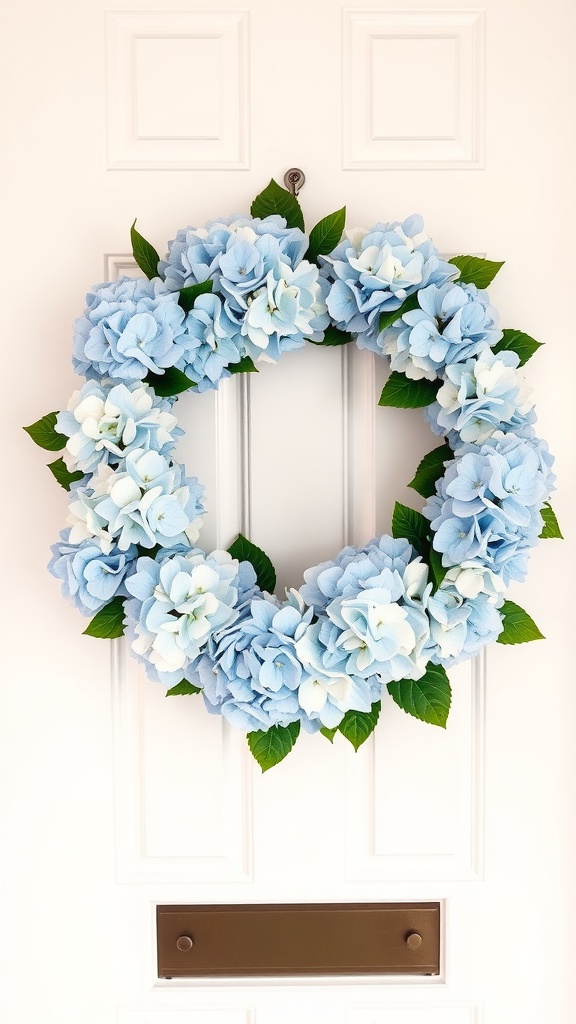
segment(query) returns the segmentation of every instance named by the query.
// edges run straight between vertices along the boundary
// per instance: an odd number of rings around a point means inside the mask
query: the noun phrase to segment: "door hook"
[[[305,176],[303,171],[298,168],[291,168],[284,174],[284,186],[296,197],[305,182]]]

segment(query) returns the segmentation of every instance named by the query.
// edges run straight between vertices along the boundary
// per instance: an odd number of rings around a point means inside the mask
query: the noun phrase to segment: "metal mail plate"
[[[440,973],[440,903],[352,903],[343,904],[205,905],[165,905],[157,907],[158,976],[163,978],[221,976],[400,974],[427,975]]]

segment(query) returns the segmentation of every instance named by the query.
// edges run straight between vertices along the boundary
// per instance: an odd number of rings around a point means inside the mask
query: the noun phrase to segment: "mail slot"
[[[157,907],[158,976],[162,978],[220,976],[339,975],[385,974],[430,975],[439,974],[440,926],[440,903],[350,903],[341,904],[207,905],[163,905]]]

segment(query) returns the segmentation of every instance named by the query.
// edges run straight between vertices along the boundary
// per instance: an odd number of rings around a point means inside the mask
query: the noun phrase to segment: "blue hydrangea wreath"
[[[133,256],[146,277],[98,284],[88,293],[85,313],[75,322],[73,366],[87,380],[63,411],[46,415],[25,430],[40,447],[64,454],[48,467],[70,494],[68,525],[54,549],[49,569],[61,582],[64,595],[92,620],[84,633],[105,639],[127,635],[131,652],[170,695],[202,693],[207,710],[247,733],[250,750],[264,771],[288,755],[302,729],[332,738],[340,731],[357,749],[377,725],[384,685],[400,708],[424,721],[445,727],[451,704],[447,670],[493,641],[511,644],[542,638],[530,615],[504,596],[509,582],[524,580],[529,552],[539,538],[562,536],[548,499],[554,483],[548,446],[535,435],[533,402],[519,369],[540,345],[519,330],[502,330],[485,290],[503,264],[467,255],[444,261],[424,231],[421,217],[345,231],[345,207],[320,221],[307,236],[297,197],[272,181],[251,205],[251,213],[178,230],[164,261],[132,225]],[[179,435],[174,406],[179,393],[215,388],[232,373],[250,372],[309,342],[327,347],[353,342],[391,360],[391,369],[379,405],[423,409],[426,421],[443,442],[422,460],[410,484],[426,501],[423,513],[396,503],[390,535],[374,538],[362,548],[347,546],[332,559],[304,572],[305,584],[279,601],[273,594],[276,573],[267,555],[241,534],[227,551],[206,552],[196,546],[203,516],[202,486],[171,458]]]

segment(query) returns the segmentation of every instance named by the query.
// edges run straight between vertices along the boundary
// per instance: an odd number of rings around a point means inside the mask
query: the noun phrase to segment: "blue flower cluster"
[[[226,628],[239,617],[243,605],[257,591],[255,573],[250,563],[237,561],[227,552],[218,550],[208,554],[199,549],[189,549],[182,552],[168,553],[159,558],[140,557],[135,570],[126,581],[126,587],[132,598],[125,606],[129,636],[133,653],[143,662],[150,677],[169,686],[175,685],[185,678],[190,680],[196,663],[213,634]]]
[[[502,334],[497,328],[498,312],[490,305],[487,292],[478,290],[474,284],[445,283],[441,285],[431,284],[417,292],[418,308],[404,312],[400,320],[376,336],[375,350],[390,356],[392,369],[403,373],[411,379],[435,379],[448,364],[459,363],[477,355],[500,340]]]
[[[329,285],[319,276],[318,267],[304,259],[308,246],[308,237],[299,228],[287,228],[284,218],[273,215],[262,219],[234,215],[228,219],[210,222],[203,228],[182,228],[170,244],[167,259],[159,263],[159,273],[164,277],[166,286],[174,291],[190,285],[212,281],[213,293],[212,301],[197,300],[186,325],[195,341],[187,350],[184,360],[178,364],[191,379],[208,386],[214,386],[218,379],[219,361],[225,366],[247,355],[254,360],[276,362],[283,352],[301,348],[307,340],[320,340],[329,321],[325,300]],[[207,360],[211,362],[210,369],[203,373]],[[218,359],[211,359],[211,353],[218,354]]]
[[[444,566],[456,566],[469,562],[488,568],[507,585],[512,580],[523,581],[526,572],[528,552],[537,542],[543,523],[540,511],[553,486],[552,462],[546,443],[535,438],[525,438],[503,433],[491,437],[481,445],[465,445],[458,449],[444,476],[437,484],[437,492],[427,503],[423,513],[432,523],[434,549],[441,553]]]
[[[69,471],[94,472],[100,463],[117,465],[134,450],[142,449],[155,451],[166,456],[174,447],[178,438],[183,435],[172,412],[172,400],[158,398],[152,388],[140,382],[114,384],[110,379],[99,382],[89,380],[80,391],[75,392],[69,401],[68,410],[58,413],[56,423],[58,432],[68,437],[64,458]]]
[[[131,545],[125,552],[115,547],[107,555],[98,542],[92,537],[75,544],[70,543],[70,529],[61,531],[61,542],[52,546],[53,556],[48,566],[49,570],[56,578],[61,580],[63,593],[83,614],[92,616],[115,597],[129,595],[125,585],[126,577],[134,570],[137,548]]]
[[[442,384],[433,403],[425,409],[424,416],[435,434],[446,436],[453,449],[463,443],[481,444],[497,432],[513,432],[520,435],[533,436],[532,424],[535,420],[531,392],[517,372],[519,358],[514,351],[503,351],[496,354],[486,347],[477,358],[451,364],[445,368]]]
[[[397,310],[410,295],[430,284],[442,285],[457,275],[456,268],[441,259],[431,240],[423,231],[423,219],[415,214],[404,221],[385,224],[378,223],[367,232],[358,229],[348,233],[344,240],[324,260],[323,272],[330,284],[327,300],[328,310],[337,327],[357,335],[359,347],[375,347],[379,333],[379,318],[382,313]]]
[[[87,308],[83,316],[76,321],[72,362],[76,372],[90,379],[101,380],[108,377],[127,381],[142,380],[150,373],[162,374],[166,368],[174,366],[185,353],[182,343],[185,333],[185,313],[178,303],[177,298],[160,279],[147,280],[124,277],[115,282],[96,285],[86,296]]]

